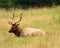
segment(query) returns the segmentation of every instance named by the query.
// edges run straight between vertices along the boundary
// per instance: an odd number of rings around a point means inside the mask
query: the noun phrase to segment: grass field
[[[23,37],[18,37],[20,38],[17,37],[13,34],[8,32],[11,26],[11,25],[8,24],[8,21],[11,21],[12,14],[14,11],[15,15],[15,21],[18,20],[21,12],[21,10],[19,9],[14,10],[12,9],[8,11],[7,11],[4,9],[0,9],[0,48],[60,48],[60,7],[53,7],[51,8],[33,8],[35,9],[30,8],[26,10],[24,10],[23,17],[21,22],[20,27],[30,27],[39,28],[44,30],[48,33],[44,36],[39,36],[31,37],[33,36]]]

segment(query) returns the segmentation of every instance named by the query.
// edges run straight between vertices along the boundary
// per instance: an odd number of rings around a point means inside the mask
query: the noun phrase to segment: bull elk
[[[20,18],[17,22],[13,22],[14,17],[14,13],[13,12],[13,17],[11,19],[13,20],[8,22],[11,26],[12,24],[11,30],[10,28],[9,33],[14,33],[17,37],[24,36],[32,36],[41,35],[45,35],[46,33],[46,32],[40,29],[28,27],[24,28],[19,27],[20,22],[22,19],[22,14],[23,16],[22,12]]]

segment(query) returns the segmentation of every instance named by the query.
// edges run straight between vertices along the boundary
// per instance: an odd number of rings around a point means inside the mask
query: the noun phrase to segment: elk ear
[[[8,21],[8,24],[12,25],[12,22]]]
[[[18,27],[20,23],[17,23],[19,24],[16,24]]]

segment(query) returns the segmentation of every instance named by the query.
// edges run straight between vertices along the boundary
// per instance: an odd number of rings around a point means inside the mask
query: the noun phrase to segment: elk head
[[[17,22],[13,22],[14,17],[14,13],[13,12],[13,17],[11,19],[13,20],[8,22],[11,26],[12,24],[11,30],[10,28],[9,33],[12,33],[17,34],[18,31],[19,33],[18,26],[19,25],[22,18],[22,14],[23,16],[22,12],[20,18]]]

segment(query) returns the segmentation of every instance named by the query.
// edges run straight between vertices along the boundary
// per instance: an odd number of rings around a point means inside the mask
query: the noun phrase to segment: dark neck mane
[[[18,27],[14,32],[14,34],[18,37],[20,37],[21,36],[22,28],[20,28]]]

